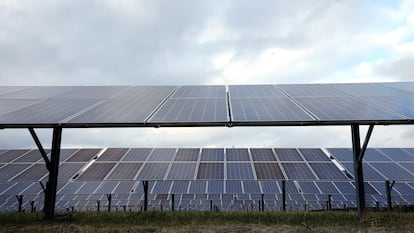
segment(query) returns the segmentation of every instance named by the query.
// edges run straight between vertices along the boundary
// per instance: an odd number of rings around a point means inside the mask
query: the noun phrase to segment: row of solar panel
[[[247,194],[278,194],[282,193],[281,183],[277,181],[154,181],[149,183],[149,193],[152,194]],[[57,195],[76,195],[131,194],[143,194],[143,186],[140,181],[103,181],[99,182],[75,182],[59,183]],[[286,193],[293,194],[355,194],[355,187],[352,181],[345,182],[317,181],[286,181]],[[40,184],[36,182],[9,182],[7,183],[0,183],[0,195],[26,195],[31,196],[42,195],[43,191]],[[401,182],[397,181],[393,188],[392,193],[396,195],[414,195],[414,182]],[[366,194],[386,194],[386,191],[384,182],[366,182],[365,185]]]
[[[225,86],[190,86],[174,87],[170,86],[134,87],[122,87],[118,86],[106,87],[0,87],[0,124],[44,124],[63,123],[75,125],[80,124],[97,124],[194,123],[228,123],[231,115],[231,122],[288,122],[321,121],[382,120],[402,120],[414,118],[414,83],[390,83],[386,84],[337,84],[281,85],[229,86],[229,104]]]

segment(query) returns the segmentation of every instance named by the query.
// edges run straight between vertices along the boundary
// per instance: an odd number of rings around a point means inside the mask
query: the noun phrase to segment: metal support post
[[[30,201],[31,209],[31,213],[35,212],[35,206],[34,208],[35,201]]]
[[[388,211],[391,211],[392,209],[392,196],[391,192],[393,187],[395,183],[395,181],[389,182],[391,181],[387,180],[385,182],[386,189],[387,201],[387,205]]]
[[[143,181],[142,184],[143,182],[144,194],[144,211],[147,211],[148,207],[148,181]]]
[[[23,195],[16,195],[16,197],[18,201],[18,212],[22,212],[23,197]]]
[[[44,209],[45,215],[44,219],[49,220],[54,218],[55,209],[56,195],[57,188],[58,174],[60,155],[61,140],[62,132],[62,127],[54,127],[53,130],[51,155],[49,169],[49,176],[48,181],[46,187],[45,198]]]
[[[264,194],[261,194],[261,201],[262,205],[261,203],[262,208],[261,211],[264,212]]]
[[[171,194],[171,210],[174,211],[175,211],[175,194]]]
[[[286,181],[284,180],[282,180],[282,210],[285,211],[286,211]]]
[[[100,212],[100,200],[97,200],[97,212]]]
[[[213,203],[211,199],[210,202],[210,211],[213,211]]]
[[[329,193],[328,198],[328,209],[329,211],[333,209],[332,208],[331,199],[332,197]]]
[[[112,200],[112,195],[111,194],[107,194],[106,196],[108,201],[108,212],[112,211],[111,210]]]
[[[370,125],[366,136],[362,148],[360,142],[360,134],[359,125],[355,124],[352,124],[351,127],[352,138],[353,156],[354,170],[354,174],[356,189],[357,208],[358,212],[358,219],[362,219],[365,207],[365,192],[364,188],[363,167],[362,162],[370,138],[374,127],[374,125]]]

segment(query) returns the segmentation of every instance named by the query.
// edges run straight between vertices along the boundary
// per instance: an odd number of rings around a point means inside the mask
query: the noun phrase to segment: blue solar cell
[[[173,163],[169,172],[167,179],[178,180],[190,180],[194,179],[195,172],[197,163]]]
[[[0,169],[0,182],[5,182],[9,180],[11,178],[15,176],[21,172],[25,169],[26,169],[32,164],[13,164],[13,163],[5,166]]]
[[[355,192],[355,187],[351,184],[353,183],[347,182],[334,182],[334,185],[339,189],[340,193],[345,194],[354,194]]]
[[[169,163],[145,163],[141,171],[138,175],[137,179],[140,180],[162,180],[166,174]]]
[[[353,153],[351,149],[345,148],[327,148],[328,151],[336,160],[341,161],[353,161]]]
[[[164,161],[168,162],[172,160],[175,154],[176,149],[172,148],[157,148],[153,150],[148,160],[149,161]]]
[[[226,181],[226,193],[232,194],[243,193],[242,190],[242,188],[241,181]]]
[[[39,103],[42,100],[6,100],[0,99],[0,108],[1,110],[0,115],[4,115],[23,108]]]
[[[414,110],[413,112],[414,106],[413,102],[414,100],[414,96],[374,96],[372,97],[363,97],[362,99],[370,102],[376,105],[404,116],[407,118],[413,119],[414,117]]]
[[[257,177],[257,179],[261,180],[264,179],[285,179],[285,178],[278,164],[276,163],[255,163],[254,165]]]
[[[177,87],[173,86],[135,86],[131,87],[128,87],[128,89],[122,91],[111,97],[114,99],[136,100],[140,100],[145,99],[145,100],[158,99],[164,99],[168,97],[174,90]]]
[[[13,185],[10,186],[10,188],[3,192],[3,195],[18,195],[20,194],[32,184],[32,182],[18,182]]]
[[[377,150],[384,154],[389,158],[395,161],[405,161],[414,162],[414,156],[413,156],[409,153],[399,148],[378,148]]]
[[[214,193],[224,193],[224,182],[222,181],[208,181],[208,184],[207,189],[209,194]]]
[[[315,175],[312,172],[306,163],[281,163],[282,168],[283,168],[288,179],[299,180],[297,179],[306,180],[312,180],[316,179]]]
[[[406,195],[413,195],[414,193],[414,189],[405,183],[396,182],[393,187],[395,189],[401,194]]]
[[[402,120],[403,118],[398,115],[389,112],[375,107],[369,103],[363,102],[352,97],[298,97],[294,99],[296,100],[320,120],[333,121],[343,121],[366,120]]]
[[[400,166],[394,163],[369,163],[369,165],[381,172],[387,179],[392,180],[414,180],[414,175],[411,174],[405,170]]]
[[[273,149],[265,149],[251,148],[250,150],[252,157],[253,161],[276,161],[276,159],[272,150]]]
[[[105,182],[101,182],[101,184],[96,190],[94,193],[95,194],[112,194],[115,188],[118,186],[119,182],[115,181],[107,181]]]
[[[277,149],[275,148],[274,150],[276,154],[277,158],[278,156],[279,161],[304,161],[304,160],[301,155],[300,155],[296,149]]]
[[[272,85],[232,85],[228,86],[230,98],[249,98],[254,97],[252,98],[269,97],[284,97],[285,95],[281,90]]]
[[[299,192],[295,185],[293,181],[286,181],[286,185],[285,187],[286,193],[294,194],[299,193]],[[282,185],[283,184],[279,183],[280,187],[282,187]]]
[[[150,148],[131,148],[122,159],[122,161],[146,161],[149,154],[151,153],[152,149]]]
[[[199,156],[199,153],[200,149],[192,148],[181,148],[179,149],[178,150],[175,159],[175,161],[197,161]]]
[[[98,187],[101,183],[102,182],[85,182],[76,193],[77,194],[93,194]]]
[[[192,181],[190,184],[190,188],[189,193],[199,193],[203,194],[206,193],[206,181]]]
[[[318,194],[320,193],[319,189],[317,187],[314,182],[298,182],[299,186],[300,186],[303,193]]]
[[[245,193],[251,194],[258,193],[262,193],[260,189],[260,187],[258,181],[243,181],[244,194]]]
[[[338,90],[331,87],[327,85],[317,84],[294,84],[290,85],[278,85],[276,86],[284,90],[289,96],[298,97],[320,97],[339,96],[350,96],[344,92]]]
[[[201,154],[201,161],[224,161],[224,149],[220,148],[203,148]]]
[[[148,122],[156,123],[169,122],[173,123],[178,122],[224,122],[228,121],[227,102],[225,98],[221,99],[170,99],[165,102],[161,107],[153,116]]]
[[[332,180],[336,179],[341,180],[341,179],[344,180],[349,179],[332,163],[310,163],[311,168],[313,169],[317,176],[321,179],[328,179]]]
[[[227,179],[238,179],[243,180],[250,179],[254,179],[251,163],[227,163]]]
[[[365,153],[364,156],[364,160],[369,161],[367,162],[376,161],[383,161],[387,162],[391,160],[385,156],[378,151],[374,149],[370,148],[368,148]]]
[[[385,178],[384,176],[379,173],[374,169],[366,163],[363,163],[363,169],[364,179],[369,180],[384,180]],[[353,163],[342,163],[342,164],[351,175],[354,176],[354,167]]]
[[[171,98],[226,98],[226,87],[222,85],[223,86],[213,86],[209,85],[211,86],[182,86],[175,92]]]
[[[171,193],[187,193],[188,187],[190,184],[190,182],[188,181],[174,181],[174,183],[171,189]]]
[[[236,122],[251,121],[265,121],[263,122],[272,121],[311,121],[315,120],[288,98],[282,98],[252,98],[230,99],[231,111],[232,120]]]
[[[197,179],[224,179],[224,164],[222,163],[200,163],[198,172]]]
[[[322,192],[324,194],[328,194],[339,193],[339,190],[334,186],[332,182],[316,182],[317,185]]]
[[[310,161],[322,161],[320,162],[326,161],[330,161],[329,159],[321,149],[299,149],[299,150],[302,154],[305,159],[305,160]]]
[[[330,84],[326,86],[331,87],[333,87],[350,94],[356,96],[395,96],[404,95],[404,92],[378,84],[374,83],[355,83],[351,84]]]
[[[72,182],[68,183],[58,191],[58,194],[75,194],[78,189],[85,183],[82,182]]]
[[[67,86],[38,86],[34,87],[26,88],[4,95],[1,96],[2,99],[44,99],[57,98],[63,94],[72,92],[81,89],[81,87]]]
[[[249,152],[248,154],[248,149],[243,149],[227,148],[226,151],[226,160],[229,161],[250,161]]]
[[[275,181],[260,181],[261,183],[262,188],[264,193],[270,193],[272,194],[277,193],[281,193],[281,190],[280,190],[277,182]]]
[[[414,174],[414,163],[398,163],[399,165],[403,167],[407,170],[413,174]]]
[[[403,91],[406,92],[401,94],[414,95],[414,83],[410,82],[396,82],[394,83],[383,83],[379,84],[381,85],[392,88]]]
[[[14,160],[15,160],[24,154],[25,154],[30,151],[28,150],[9,150],[0,154],[0,162],[4,163],[8,163]]]
[[[172,185],[172,181],[157,181],[153,188],[151,193],[154,194],[168,194],[171,186]]]

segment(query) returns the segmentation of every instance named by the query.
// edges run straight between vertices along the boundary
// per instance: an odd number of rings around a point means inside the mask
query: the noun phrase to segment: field
[[[42,213],[0,213],[0,232],[59,232],[64,233],[87,232],[223,232],[227,233],[234,232],[299,232],[303,233],[310,232],[414,232],[414,213],[393,212],[389,213],[371,212],[366,214],[362,221],[358,220],[355,212],[339,212],[335,211],[327,212],[218,212],[152,212],[84,212],[64,214],[58,214],[56,220],[47,222],[42,220]]]

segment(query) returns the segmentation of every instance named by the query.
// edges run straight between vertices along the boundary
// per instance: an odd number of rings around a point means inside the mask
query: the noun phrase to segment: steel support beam
[[[282,180],[282,210],[285,211],[286,211],[286,181],[284,180]]]
[[[36,145],[44,160],[46,165],[46,169],[47,168],[49,172],[50,170],[50,162],[48,156],[47,158],[47,154],[44,149],[34,129],[35,128],[29,127],[29,131]]]
[[[143,181],[142,184],[143,182],[144,194],[144,211],[147,211],[148,209],[148,181]]]
[[[365,195],[364,184],[363,171],[363,167],[362,163],[364,155],[374,127],[374,125],[370,125],[362,147],[361,149],[360,134],[359,124],[351,124],[352,142],[353,153],[354,175],[354,180],[355,178],[357,204],[358,218],[362,219],[365,207]]]
[[[18,212],[22,212],[23,199],[23,195],[16,195],[16,197],[18,201]]]
[[[44,208],[45,215],[44,219],[49,220],[53,219],[55,211],[56,193],[57,189],[58,173],[60,157],[61,138],[62,134],[62,127],[53,127],[52,145],[51,156],[49,170],[49,176],[48,181],[46,185],[45,199]]]
[[[108,212],[112,211],[111,210],[112,200],[112,195],[111,194],[107,194],[106,196],[108,201]]]
[[[262,207],[261,211],[264,212],[264,194],[261,194],[261,207]]]
[[[387,201],[387,207],[388,211],[391,211],[392,209],[392,194],[391,194],[393,186],[394,186],[395,182],[396,181],[389,182],[391,181],[387,180],[385,182],[386,189]]]
[[[175,194],[171,194],[171,211],[175,211]]]

